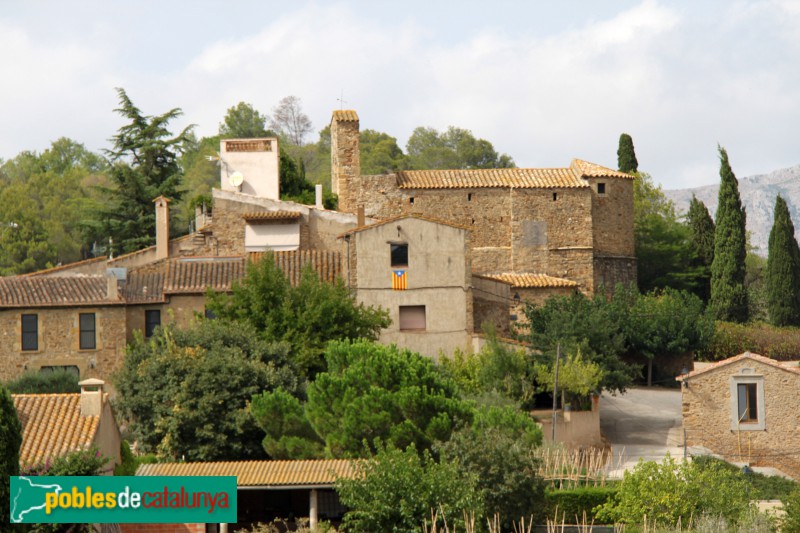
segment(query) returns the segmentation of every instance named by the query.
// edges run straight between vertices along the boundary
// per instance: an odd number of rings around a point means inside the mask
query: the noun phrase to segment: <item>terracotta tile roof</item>
[[[248,222],[269,221],[294,220],[301,218],[302,214],[298,212],[295,212],[279,210],[280,211],[270,211],[246,213],[241,217]]]
[[[108,286],[105,276],[76,276],[72,277],[0,277],[0,308],[19,307],[67,306],[120,304],[124,303],[122,299],[108,300],[107,294]]]
[[[484,278],[502,282],[518,288],[546,288],[569,287],[578,287],[577,282],[567,279],[550,276],[545,274],[527,273],[499,273],[495,274],[482,274],[477,276]]]
[[[291,486],[332,486],[338,477],[350,477],[354,474],[352,460],[285,460],[283,461],[249,461],[193,463],[161,463],[140,465],[136,472],[136,476],[236,476],[238,487]]]
[[[345,236],[371,229],[384,225],[410,218],[448,226],[451,227],[468,231],[471,229],[469,227],[453,223],[414,213],[410,213],[393,217],[352,229],[345,232],[337,236],[337,238],[344,238]]]
[[[80,261],[65,264],[54,267],[20,275],[19,277],[35,277],[53,274],[63,270],[68,270],[78,266],[87,265],[92,263],[105,262],[108,258],[105,256],[98,256],[100,257],[91,258]]]
[[[99,423],[100,416],[88,416],[84,417],[80,415],[80,394],[21,394],[23,395],[11,395],[23,429],[23,439],[20,451],[20,464],[34,465],[54,458],[69,452],[89,448],[94,440]]]
[[[335,120],[342,122],[351,121],[359,121],[359,118],[355,110],[333,110],[332,121]]]
[[[164,297],[163,292],[166,275],[164,271],[159,272],[153,271],[139,271],[133,270],[128,273],[126,283],[123,292],[126,302],[132,304],[143,303],[164,302]]]
[[[396,173],[398,188],[403,189],[450,189],[473,188],[586,188],[591,185],[583,178],[596,178],[600,177],[630,179],[634,179],[634,176],[580,160],[574,159],[569,168],[526,168],[490,169],[432,170],[400,171]]]
[[[716,370],[742,360],[747,359],[761,363],[781,369],[791,373],[800,375],[800,367],[792,366],[788,366],[778,361],[761,355],[748,352],[740,354],[693,371],[687,374],[675,377],[676,381],[682,381],[686,379],[690,379],[702,374]]]
[[[164,287],[164,294],[183,293],[204,293],[210,288],[216,291],[230,291],[234,282],[245,276],[245,265],[243,257],[227,258],[183,258],[170,261],[167,277]]]
[[[291,284],[295,286],[299,283],[303,267],[309,263],[324,282],[332,283],[342,275],[341,254],[335,251],[305,250],[274,252],[272,254],[276,264],[287,277]],[[260,261],[268,252],[254,252],[249,254],[250,261]]]

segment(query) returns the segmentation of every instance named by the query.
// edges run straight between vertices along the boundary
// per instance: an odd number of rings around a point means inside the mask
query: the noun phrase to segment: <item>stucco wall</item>
[[[683,420],[688,446],[702,446],[732,461],[747,463],[758,466],[773,466],[795,477],[800,477],[800,457],[794,454],[800,447],[800,418],[797,413],[797,405],[800,398],[800,375],[749,359],[743,359],[688,379],[688,387],[684,386],[682,390]],[[740,424],[738,431],[732,428],[732,404],[736,399],[731,397],[731,384],[733,377],[745,375],[757,379],[763,378],[764,406],[764,430],[748,430],[748,424]],[[752,373],[744,374],[745,369],[752,369]]]
[[[408,218],[356,232],[351,238],[351,247],[355,246],[358,259],[356,267],[357,299],[367,305],[380,306],[389,310],[393,325],[381,333],[380,342],[393,343],[435,357],[441,350],[449,354],[456,348],[466,348],[472,328],[472,292],[470,286],[468,243],[468,231],[415,218]],[[408,288],[404,290],[392,290],[392,270],[389,243],[408,243],[408,266],[403,269],[408,277]],[[399,306],[423,304],[426,308],[426,331],[399,331]]]
[[[96,378],[109,382],[111,374],[120,367],[125,350],[126,324],[125,307],[121,306],[19,309],[0,310],[0,382],[16,378],[26,370],[35,370],[45,366],[62,366],[73,365],[79,367],[81,379]],[[38,351],[21,351],[21,314],[38,314]],[[95,313],[96,350],[79,349],[79,313]]]

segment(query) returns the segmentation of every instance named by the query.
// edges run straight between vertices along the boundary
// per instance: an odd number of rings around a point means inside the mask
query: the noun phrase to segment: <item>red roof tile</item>
[[[106,276],[76,276],[72,277],[0,277],[0,308],[19,307],[66,306],[123,304],[123,299],[109,300],[107,294],[108,288]]]

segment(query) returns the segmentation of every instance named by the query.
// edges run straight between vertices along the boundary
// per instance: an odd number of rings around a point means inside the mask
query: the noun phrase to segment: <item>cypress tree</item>
[[[0,524],[10,524],[9,494],[10,488],[10,481],[9,477],[19,475],[19,451],[22,441],[22,430],[12,398],[6,389],[0,384]]]
[[[698,271],[697,278],[698,286],[695,292],[706,303],[710,297],[710,283],[711,275],[710,271],[714,255],[714,242],[715,224],[705,204],[693,195],[691,199],[687,216],[687,223],[690,233],[689,237],[693,255],[692,266]]]
[[[711,306],[717,320],[737,322],[746,322],[748,317],[747,294],[744,283],[745,277],[746,237],[746,215],[738,190],[738,182],[731,168],[726,150],[718,146],[720,157],[720,184],[714,243],[714,256],[711,268]]]
[[[777,196],[775,206],[774,221],[769,238],[769,250],[766,270],[767,306],[769,322],[775,326],[800,325],[800,264],[800,249],[796,240],[794,226],[786,202],[781,196]]]
[[[620,136],[617,154],[618,156],[618,168],[621,172],[630,173],[634,173],[638,172],[638,162],[635,153],[632,137],[626,133],[622,133]]]

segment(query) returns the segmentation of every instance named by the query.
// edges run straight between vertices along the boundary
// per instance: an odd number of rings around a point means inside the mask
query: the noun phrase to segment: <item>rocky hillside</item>
[[[768,247],[768,240],[773,220],[773,212],[776,195],[780,194],[787,202],[797,232],[796,236],[800,238],[800,165],[779,170],[767,174],[752,176],[739,179],[739,191],[746,209],[747,221],[747,229],[751,234],[750,243],[757,248],[756,253],[766,256]],[[693,194],[706,204],[713,217],[716,213],[718,194],[718,184],[694,188],[663,191],[675,204],[678,212],[685,213],[688,209],[689,203]]]

